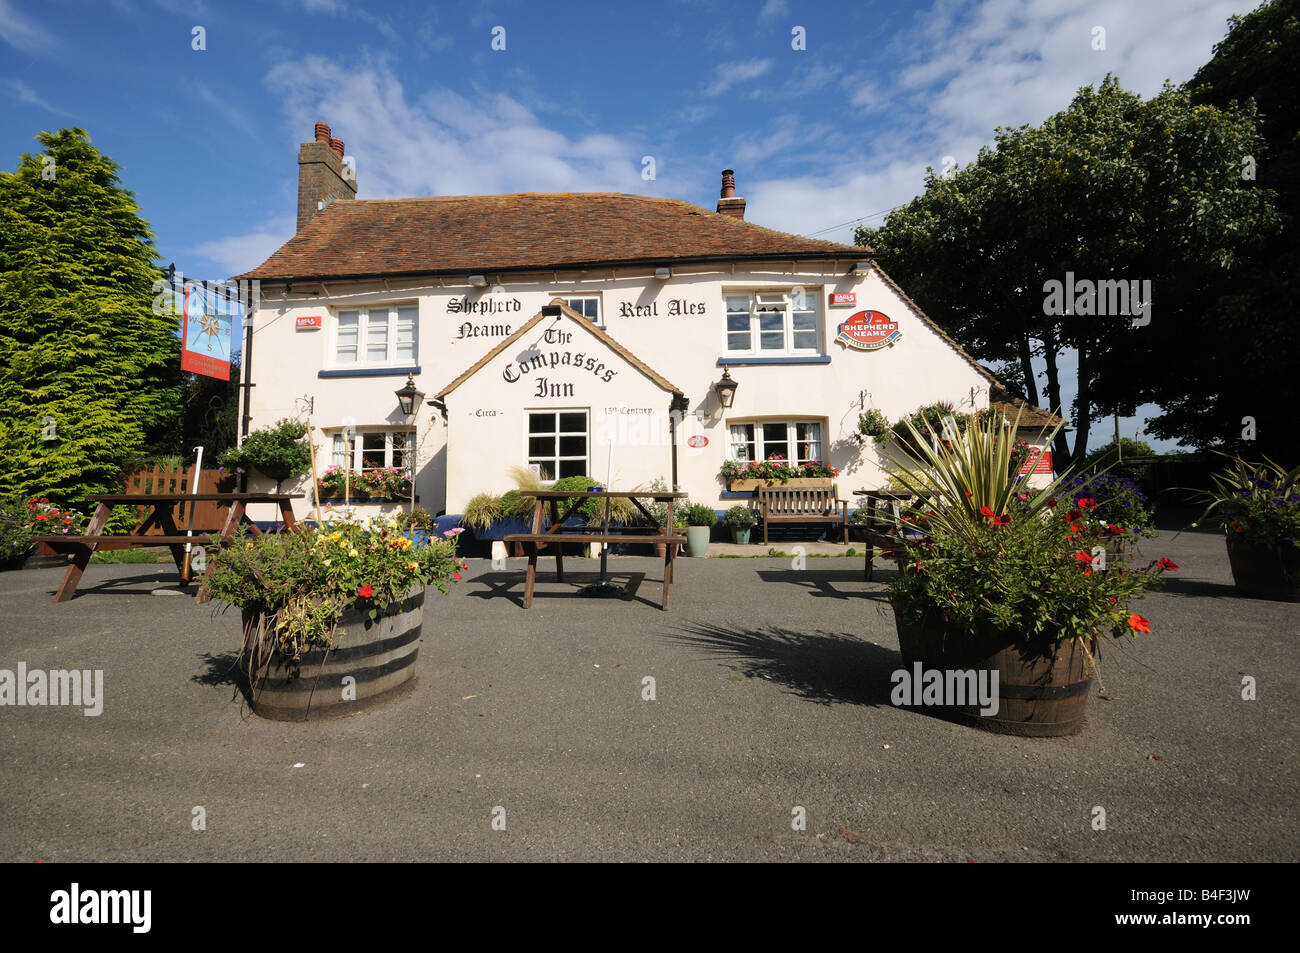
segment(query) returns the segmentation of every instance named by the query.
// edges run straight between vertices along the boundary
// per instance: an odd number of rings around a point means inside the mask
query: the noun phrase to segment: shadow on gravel
[[[577,591],[599,580],[599,571],[566,567],[563,582],[557,582],[553,561],[545,570],[539,564],[534,594],[535,604],[553,599],[564,600],[584,597]],[[480,587],[466,592],[469,597],[484,599],[502,598],[523,608],[526,569],[484,573],[473,577],[467,581],[469,585]],[[636,602],[658,608],[661,600],[662,576],[651,578],[644,572],[610,568],[606,575],[606,579],[625,591],[619,596],[611,597],[613,601]],[[649,583],[646,595],[641,594],[642,583]],[[565,587],[557,591],[552,587],[557,585]]]
[[[92,565],[86,571],[79,583],[73,599],[92,594],[101,595],[130,595],[134,596],[147,595],[161,585],[165,588],[175,588],[179,586],[179,579],[173,565],[168,567],[167,573],[159,573],[159,566],[154,566],[152,570],[138,575],[121,576],[94,579],[93,574],[96,567]],[[49,592],[53,596],[62,580],[62,576],[53,577]],[[182,591],[192,599],[197,590],[192,584]]]
[[[768,569],[756,570],[756,574],[765,582],[791,585],[805,590],[811,598],[863,599],[889,604],[888,592],[881,590],[865,590],[860,587],[867,583],[861,565],[853,570],[789,569],[784,570]],[[897,572],[893,569],[882,571],[878,565],[872,577],[875,582],[885,581]]]
[[[1238,591],[1235,585],[1177,578],[1166,574],[1162,579],[1162,585],[1154,592],[1182,596],[1213,598],[1233,598],[1246,599],[1250,597]]]
[[[200,657],[207,667],[205,671],[191,677],[191,681],[205,686],[214,687],[229,685],[232,689],[231,701],[242,695],[245,702],[251,706],[251,690],[245,673],[236,661],[237,653],[228,652],[220,654],[204,653]]]
[[[739,672],[746,677],[766,679],[783,685],[802,697],[820,704],[845,703],[875,706],[890,706],[891,673],[902,666],[898,652],[843,633],[825,632],[800,632],[776,627],[732,629],[705,623],[691,623],[667,637],[681,644],[707,649],[710,657],[740,662]]]

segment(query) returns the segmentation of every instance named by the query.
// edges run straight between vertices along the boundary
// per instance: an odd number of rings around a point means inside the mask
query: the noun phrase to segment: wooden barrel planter
[[[252,707],[257,715],[273,720],[300,721],[351,714],[395,697],[411,687],[421,632],[425,590],[421,587],[409,593],[401,602],[390,604],[386,613],[371,623],[367,616],[355,609],[346,610],[336,630],[331,650],[314,649],[304,654],[298,664],[275,655],[252,679],[250,687]],[[245,610],[244,625],[256,624],[257,617]],[[349,676],[354,682],[343,682]]]
[[[1234,584],[1243,593],[1272,600],[1300,602],[1300,548],[1287,544],[1271,547],[1228,539],[1226,543]]]
[[[1033,737],[1051,737],[1077,734],[1084,728],[1086,707],[1093,680],[1088,672],[1086,652],[1076,640],[1066,640],[1025,652],[1004,637],[977,636],[947,628],[940,617],[925,617],[919,622],[911,622],[896,603],[895,618],[904,664],[909,670],[919,661],[923,669],[997,671],[999,707],[995,714],[981,715],[979,705],[947,706],[940,710],[948,717],[990,732]],[[1089,648],[1095,656],[1098,647],[1095,638]]]

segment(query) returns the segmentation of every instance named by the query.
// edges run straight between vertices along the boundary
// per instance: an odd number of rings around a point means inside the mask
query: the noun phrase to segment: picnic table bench
[[[880,546],[883,556],[893,556],[901,563],[899,557],[907,543],[915,543],[925,538],[919,531],[904,529],[901,518],[903,505],[912,501],[928,499],[930,494],[925,494],[920,497],[910,491],[880,490],[855,490],[853,495],[865,497],[868,514],[865,524],[866,547],[864,577],[867,582],[872,580],[875,548]]]
[[[168,546],[184,585],[193,581],[186,550],[187,544],[202,543],[210,533],[217,532],[224,539],[232,539],[239,528],[246,527],[256,536],[263,531],[247,518],[246,511],[250,503],[278,503],[286,528],[292,529],[296,524],[291,503],[293,499],[303,498],[303,494],[215,493],[165,493],[161,494],[101,494],[88,497],[98,505],[83,536],[58,535],[40,536],[34,540],[57,553],[70,554],[73,558],[54,597],[54,602],[65,602],[73,597],[92,554],[99,550],[117,550],[141,547]],[[188,535],[178,528],[172,511],[176,503],[213,502],[230,507],[220,531],[205,527]],[[132,533],[107,535],[103,532],[113,509],[117,505],[147,506],[151,511]],[[196,602],[206,602],[210,598],[202,586],[196,596]],[[149,530],[156,526],[163,532],[150,535]],[[205,576],[212,571],[209,565]]]
[[[843,541],[848,543],[848,502],[838,498],[836,486],[825,487],[760,486],[756,491],[763,531],[763,544],[769,544],[768,531],[770,523],[783,522],[822,522],[838,524],[842,527]]]
[[[531,491],[527,494],[535,499],[532,533],[505,535],[504,542],[522,544],[528,557],[523,608],[531,608],[534,595],[538,557],[546,547],[553,546],[558,583],[563,581],[562,545],[566,543],[608,544],[622,542],[665,545],[665,558],[661,608],[667,611],[676,550],[687,541],[684,535],[658,535],[656,530],[648,527],[641,532],[628,528],[611,533],[608,528],[608,508],[601,531],[594,531],[588,526],[566,526],[565,521],[587,499],[629,498],[653,526],[656,521],[639,500],[644,499],[667,502],[667,525],[672,526],[674,501],[684,498],[687,494],[673,492],[602,491],[597,492]],[[549,503],[551,524],[547,530],[542,530],[543,510]],[[572,500],[567,511],[560,515],[559,501]],[[605,555],[602,550],[601,583],[604,583]]]

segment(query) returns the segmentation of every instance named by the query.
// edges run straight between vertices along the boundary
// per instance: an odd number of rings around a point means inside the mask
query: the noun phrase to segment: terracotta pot
[[[1285,543],[1272,547],[1227,539],[1226,544],[1234,583],[1242,593],[1274,600],[1295,602],[1300,600],[1300,547]]]
[[[948,706],[942,712],[972,726],[997,733],[1042,737],[1071,735],[1081,732],[1092,681],[1084,648],[1075,639],[1024,647],[1005,636],[972,634],[948,626],[939,615],[927,613],[919,622],[913,621],[896,600],[895,619],[904,665],[910,671],[918,661],[924,669],[998,672],[998,707],[997,713],[982,716],[978,705]],[[1088,648],[1096,656],[1097,644],[1094,638]]]

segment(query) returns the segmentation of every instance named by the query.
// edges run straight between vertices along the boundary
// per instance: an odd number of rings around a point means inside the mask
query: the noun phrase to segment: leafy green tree
[[[857,237],[937,322],[977,358],[995,363],[1002,379],[1028,399],[1043,406],[1031,360],[1045,360],[1045,404],[1050,409],[1061,407],[1060,365],[1067,350],[1078,355],[1078,397],[1070,415],[1076,429],[1074,447],[1059,433],[1052,448],[1059,466],[1087,453],[1092,419],[1162,397],[1188,345],[1180,338],[1204,305],[1204,289],[1239,267],[1242,252],[1265,241],[1279,226],[1267,192],[1240,178],[1240,156],[1263,150],[1250,106],[1212,107],[1194,104],[1186,91],[1168,86],[1147,102],[1108,76],[1098,87],[1080,88],[1070,106],[1038,127],[998,128],[994,147],[982,149],[975,162],[945,178],[929,172],[924,193],[891,215],[879,229],[859,229]],[[1079,280],[1139,282],[1128,314],[1097,314],[1102,297],[1081,295],[1049,314],[1048,281],[1067,283],[1067,272]],[[1144,282],[1150,282],[1150,311],[1141,312],[1138,301],[1146,301]]]
[[[1284,224],[1279,234],[1246,255],[1242,267],[1207,290],[1203,307],[1181,342],[1180,374],[1169,381],[1162,403],[1164,414],[1149,425],[1151,434],[1178,439],[1201,448],[1220,448],[1252,457],[1267,456],[1289,463],[1299,461],[1300,421],[1294,410],[1300,403],[1300,332],[1295,319],[1296,302],[1300,300],[1300,95],[1300,0],[1270,0],[1249,14],[1231,17],[1228,34],[1188,84],[1193,102],[1226,109],[1234,103],[1251,103],[1258,111],[1260,128],[1266,147],[1263,152],[1245,152],[1235,159],[1246,184],[1273,194]]]
[[[152,432],[175,414],[180,383],[177,317],[153,313],[154,283],[160,277],[152,235],[131,194],[120,185],[117,164],[94,148],[85,130],[73,128],[37,136],[46,151],[22,156],[15,173],[0,172],[0,472],[4,488],[76,502],[89,493],[115,491],[121,464],[146,446]]]

